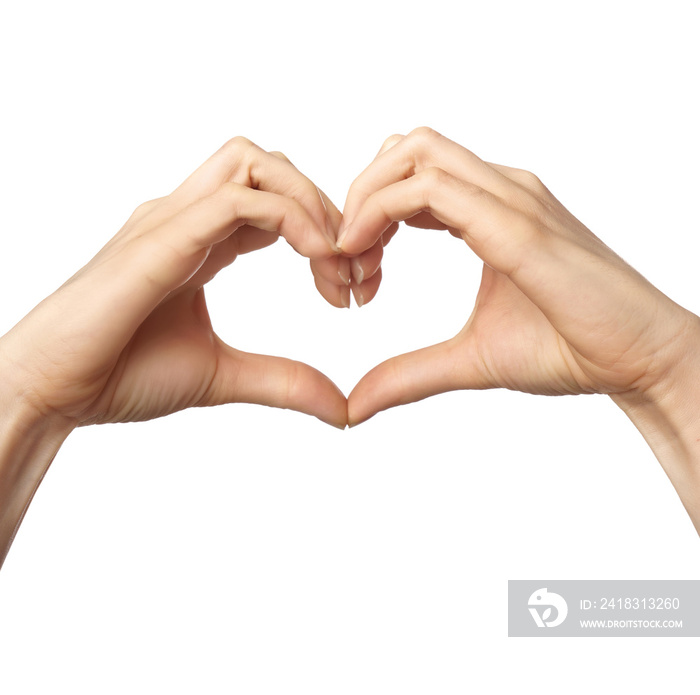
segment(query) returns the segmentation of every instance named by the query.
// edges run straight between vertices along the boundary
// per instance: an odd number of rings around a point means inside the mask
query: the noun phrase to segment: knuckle
[[[233,181],[226,181],[221,184],[209,197],[210,204],[223,203],[236,217],[240,214],[242,209],[245,209],[246,205],[243,201],[242,198],[248,188]]]
[[[389,149],[395,145],[399,142],[404,139],[404,136],[400,134],[394,134],[390,136],[383,142],[380,152],[383,152]]]
[[[290,160],[285,154],[280,151],[274,150],[275,151],[270,151],[269,154],[279,159],[291,164]]]
[[[527,214],[520,214],[514,218],[514,223],[512,229],[515,242],[515,251],[511,260],[512,266],[511,271],[522,266],[529,252],[540,251],[546,246],[551,236],[548,232],[548,228]]]
[[[439,133],[433,129],[427,126],[420,126],[420,127],[413,129],[408,136],[418,147],[430,146],[437,139],[441,137]]]
[[[299,172],[293,172],[295,187],[295,189],[299,191],[301,197],[304,198],[308,197],[310,201],[317,202],[319,206],[323,206],[319,189],[311,180]]]
[[[236,158],[242,156],[244,152],[254,147],[254,143],[244,136],[234,136],[234,137],[225,142],[221,149],[226,155]]]
[[[143,202],[136,207],[133,212],[131,216],[144,216],[150,212],[163,198],[158,198]]]
[[[538,176],[530,171],[526,170],[522,170],[520,175],[522,179],[524,184],[529,188],[537,192],[542,192],[546,190],[545,186]]]
[[[384,211],[384,207],[383,203],[384,195],[382,194],[382,190],[375,190],[368,195],[365,199],[363,204],[363,208],[367,208],[371,211],[376,210]]]
[[[358,191],[362,188],[363,182],[365,178],[364,173],[361,173],[353,179],[348,190],[348,197],[352,193],[354,193]]]
[[[443,170],[438,167],[428,167],[417,175],[420,180],[421,209],[429,212],[432,208],[435,192],[441,187],[448,183],[450,176]]]
[[[293,199],[289,198],[282,198],[275,212],[271,214],[278,229],[283,228],[291,227],[298,230],[301,244],[306,242],[313,233],[313,231],[308,223],[308,217],[302,205]]]
[[[540,196],[529,192],[522,199],[519,206],[522,212],[530,219],[537,224],[545,224],[549,215],[548,207]]]
[[[421,126],[411,131],[407,137],[410,151],[413,161],[414,167],[414,171],[427,167],[433,161],[434,153],[438,143],[438,140],[442,137],[438,132],[427,126]]]
[[[514,190],[510,200],[512,206],[520,210],[534,220],[541,221],[547,219],[552,206],[551,193],[538,176],[528,170],[518,169],[515,173],[514,179],[520,186],[519,190]]]
[[[428,126],[419,126],[411,131],[409,134],[409,137],[416,138],[431,138],[435,137],[439,135],[435,130]]]

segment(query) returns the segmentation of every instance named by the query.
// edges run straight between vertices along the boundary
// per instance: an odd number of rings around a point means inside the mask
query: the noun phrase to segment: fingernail
[[[348,232],[348,227],[343,221],[340,226],[338,230],[339,238],[338,236],[337,244],[338,248],[342,249],[343,242],[347,236]]]
[[[342,287],[340,290],[340,295],[341,303],[344,308],[350,308],[350,287]]]
[[[359,257],[354,257],[351,261],[351,268],[353,277],[358,286],[363,282],[364,276],[364,271],[361,264]]]
[[[329,219],[326,219],[326,236],[331,246],[332,250],[337,254],[340,250],[336,241],[336,234]]]
[[[352,289],[356,304],[357,304],[358,308],[363,306],[364,300],[361,288],[359,285],[353,284]]]
[[[346,257],[339,257],[338,262],[338,274],[343,284],[348,285],[350,284],[350,277],[351,273],[350,264],[350,259]]]

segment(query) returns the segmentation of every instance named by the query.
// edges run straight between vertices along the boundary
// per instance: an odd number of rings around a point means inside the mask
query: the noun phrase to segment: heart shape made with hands
[[[254,361],[260,358],[236,352],[224,382],[234,381],[233,395],[215,396],[207,404],[237,400],[297,409],[339,426],[359,424],[381,410],[451,390],[501,388],[548,395],[621,392],[632,387],[642,376],[639,365],[624,365],[615,357],[634,349],[637,336],[648,329],[648,305],[660,300],[621,260],[558,202],[545,186],[531,172],[486,162],[470,151],[430,129],[420,128],[405,136],[392,136],[351,186],[342,212],[280,152],[264,152],[250,143],[236,142],[189,186],[200,196],[215,181],[225,181],[246,224],[233,234],[223,228],[235,243],[222,251],[222,263],[214,257],[214,274],[239,254],[271,243],[261,229],[280,234],[298,251],[309,258],[317,289],[335,307],[349,307],[351,292],[360,307],[372,300],[380,284],[383,249],[397,231],[399,220],[416,228],[445,230],[468,246],[483,262],[481,282],[471,313],[466,313],[464,326],[455,336],[443,342],[387,360],[366,373],[346,399],[329,379],[307,365]],[[620,330],[619,314],[611,306],[629,306],[630,281],[640,290],[639,310],[625,332]],[[211,257],[189,282],[199,286]],[[581,284],[587,285],[586,302],[581,302]]]
[[[19,446],[20,456],[36,458],[40,465],[18,476],[28,495],[12,504],[19,516],[5,525],[12,536],[60,440],[78,425],[148,420],[191,407],[243,402],[296,409],[342,429],[363,422],[381,410],[451,390],[505,388],[538,394],[607,393],[625,411],[644,401],[668,404],[668,384],[687,382],[687,355],[696,353],[698,318],[663,295],[574,218],[531,173],[482,161],[466,149],[427,129],[389,139],[371,165],[353,182],[342,213],[280,153],[266,153],[247,142],[237,141],[212,157],[169,196],[140,205],[120,231],[93,259],[0,339],[0,366],[12,407],[52,435],[39,446]],[[225,343],[213,331],[203,287],[240,254],[266,247],[282,236],[310,262],[318,290],[332,305],[349,307],[350,291],[360,306],[373,298],[380,283],[383,249],[396,231],[398,220],[415,227],[447,230],[465,243],[483,262],[481,282],[472,311],[462,329],[449,340],[383,361],[362,377],[347,398],[328,377],[306,364],[283,358],[243,352]],[[12,434],[16,441],[37,430],[24,423]]]
[[[246,402],[296,409],[340,427],[361,423],[379,411],[450,390],[504,388],[540,394],[621,393],[643,384],[645,357],[629,361],[626,356],[639,354],[639,336],[658,336],[643,348],[647,356],[664,352],[668,334],[650,327],[654,316],[662,312],[681,333],[688,320],[685,313],[647,283],[566,210],[532,173],[485,162],[468,150],[429,129],[419,129],[406,136],[392,136],[349,189],[343,213],[281,153],[267,152],[239,137],[226,144],[168,196],[143,204],[98,255],[2,340],[11,363],[23,365],[26,344],[34,344],[40,362],[22,370],[27,380],[35,379],[40,403],[83,424],[152,419],[187,407]],[[359,306],[371,301],[380,285],[383,249],[397,231],[399,220],[416,228],[445,230],[468,246],[483,263],[481,284],[463,329],[446,341],[382,362],[362,377],[347,398],[330,379],[308,365],[281,358],[243,352],[224,343],[212,330],[203,287],[238,255],[268,246],[282,236],[310,262],[317,289],[335,307],[349,307],[351,292]],[[628,312],[621,331],[620,306]],[[114,307],[113,315],[105,318],[105,306]]]

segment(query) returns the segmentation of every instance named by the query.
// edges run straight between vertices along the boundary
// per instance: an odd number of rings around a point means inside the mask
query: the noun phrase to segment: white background
[[[354,430],[340,432],[304,415],[243,404],[191,411],[148,423],[85,428],[70,435],[36,496],[0,575],[0,692],[5,693],[290,693],[637,692],[697,693],[697,639],[507,639],[507,579],[699,578],[700,541],[663,471],[631,423],[605,396],[549,398],[500,391],[452,393],[384,413]],[[478,2],[449,3],[141,2],[4,3],[0,18],[3,111],[0,115],[0,334],[90,258],[142,201],[167,194],[229,138],[242,133],[267,149],[281,149],[342,207],[347,189],[388,135],[428,124],[489,160],[533,170],[574,214],[672,298],[700,312],[698,280],[698,44],[693,2]],[[403,230],[387,249],[383,284],[375,301],[360,310],[334,310],[316,294],[306,262],[284,243],[240,259],[211,283],[207,297],[217,333],[236,347],[303,359],[327,373],[346,393],[371,366],[393,354],[448,338],[465,323],[478,285],[481,264],[447,233]]]

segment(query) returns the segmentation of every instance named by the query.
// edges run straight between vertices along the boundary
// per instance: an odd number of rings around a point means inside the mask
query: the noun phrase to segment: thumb
[[[216,405],[235,402],[250,403],[295,410],[313,416],[342,430],[347,426],[347,401],[345,396],[327,376],[307,364],[285,358],[244,352],[227,345],[218,339],[220,351],[216,375],[210,390],[206,405]]]
[[[464,330],[454,338],[444,342],[391,358],[370,370],[357,384],[348,397],[348,422],[351,427],[361,423],[383,410],[393,407],[418,401],[437,394],[460,389],[484,389],[490,386],[479,366],[478,353],[468,330]]]

